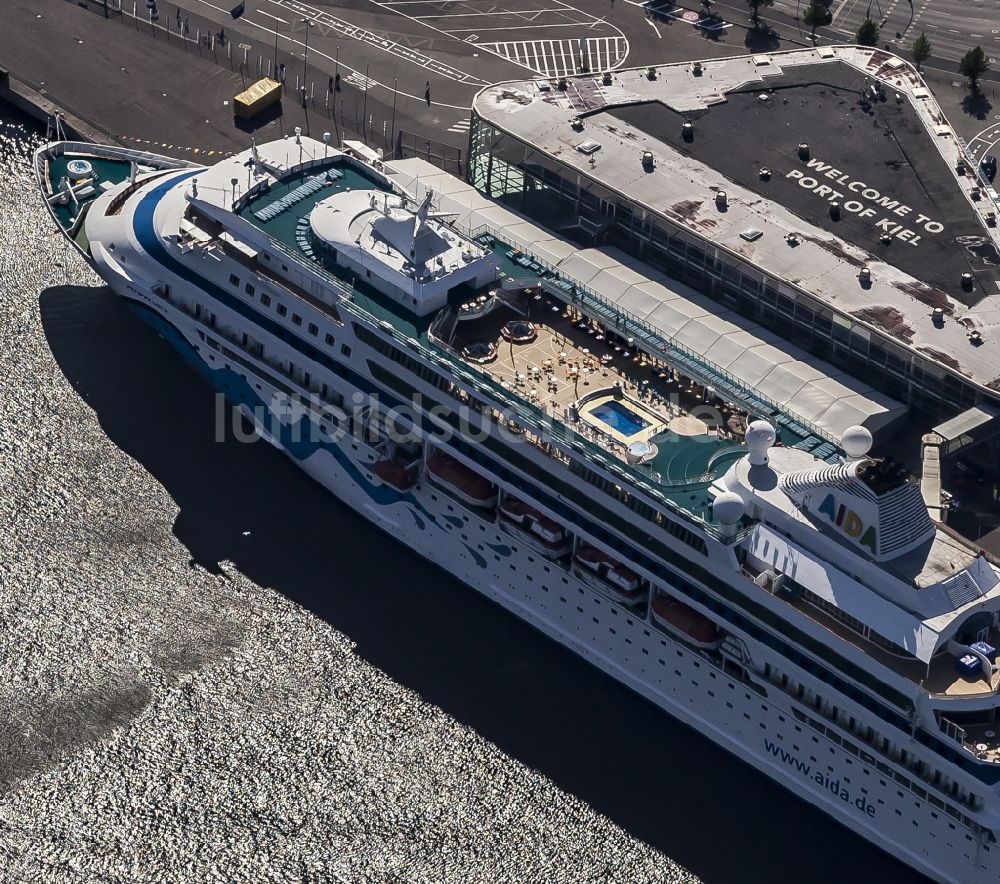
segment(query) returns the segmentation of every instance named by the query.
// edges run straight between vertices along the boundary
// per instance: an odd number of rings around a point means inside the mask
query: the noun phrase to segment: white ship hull
[[[680,520],[647,504],[649,524],[636,525],[635,513],[595,481],[568,488],[578,478],[534,444],[516,446],[500,438],[500,421],[473,417],[487,432],[477,447],[461,434],[438,441],[436,432],[454,411],[430,419],[429,402],[472,402],[483,416],[476,379],[462,378],[438,358],[366,311],[330,278],[306,274],[274,244],[257,242],[261,255],[237,237],[224,241],[200,214],[201,228],[183,216],[185,203],[197,197],[193,170],[158,178],[125,209],[126,188],[114,206],[96,202],[87,219],[88,246],[98,273],[277,446],[337,497],[404,544],[897,858],[942,883],[993,884],[1000,879],[1000,789],[988,782],[995,772],[974,760],[960,742],[938,730],[927,692],[868,670],[872,660],[743,575],[732,546],[706,531],[704,521]],[[432,447],[452,456],[502,495],[511,494],[562,526],[571,542],[589,545],[636,573],[650,598],[659,587],[710,620],[721,630],[719,648],[699,648],[647,620],[648,602],[630,609],[565,561],[555,562],[498,524],[492,496],[486,508],[471,508],[428,477],[426,459]],[[423,459],[397,488],[379,479],[374,466],[399,454],[370,398],[374,392],[390,407],[413,392],[426,398],[413,424],[424,437]]]
[[[965,884],[994,884],[1000,876],[1000,853],[994,845],[987,854],[960,823],[904,790],[873,765],[868,765],[802,721],[791,698],[762,680],[767,697],[727,673],[703,653],[693,650],[577,579],[570,569],[540,558],[535,550],[518,548],[494,520],[470,511],[423,477],[411,491],[401,493],[383,483],[371,470],[378,456],[359,439],[348,436],[336,451],[323,449],[301,459],[288,452],[271,434],[263,435],[331,493],[400,542],[575,653],[858,834],[937,881]],[[120,292],[143,305],[147,319],[151,303],[182,333],[189,350],[197,345],[197,330],[183,313],[163,308],[155,295],[137,299],[128,291]],[[211,383],[219,369],[202,363]],[[261,397],[277,392],[264,386]]]

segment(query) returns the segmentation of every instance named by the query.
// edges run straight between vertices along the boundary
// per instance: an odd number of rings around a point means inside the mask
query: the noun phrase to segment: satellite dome
[[[749,461],[751,465],[759,466],[766,464],[768,460],[767,453],[776,441],[776,433],[774,428],[768,421],[758,419],[750,423],[746,433],[745,441],[749,449]]]
[[[734,525],[745,515],[745,505],[742,497],[734,491],[723,491],[715,497],[712,507],[715,518],[721,525]]]
[[[862,426],[857,425],[849,427],[845,430],[841,439],[841,445],[848,457],[853,459],[861,458],[867,455],[873,445],[873,438],[869,430]]]

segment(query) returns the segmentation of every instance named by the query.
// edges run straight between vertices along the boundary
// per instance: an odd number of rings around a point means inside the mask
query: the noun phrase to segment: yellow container
[[[255,83],[234,98],[233,103],[235,116],[244,119],[249,119],[261,111],[280,100],[282,87],[280,82],[265,77]]]

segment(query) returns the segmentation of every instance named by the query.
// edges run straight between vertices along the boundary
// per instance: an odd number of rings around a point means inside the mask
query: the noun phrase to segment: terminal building
[[[976,167],[918,74],[908,63],[884,51],[855,47],[822,48],[492,85],[479,93],[473,105],[468,175],[471,186],[440,194],[441,207],[464,214],[467,225],[497,232],[576,283],[575,297],[593,302],[715,375],[755,389],[758,395],[828,435],[858,422],[885,439],[901,427],[908,413],[927,430],[977,406],[991,415],[1000,398],[1000,243],[997,194]],[[501,207],[478,206],[480,194],[501,202]]]

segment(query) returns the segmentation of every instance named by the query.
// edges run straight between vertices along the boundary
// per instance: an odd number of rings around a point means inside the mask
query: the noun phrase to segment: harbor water
[[[107,290],[55,231],[35,189],[27,155],[42,133],[10,110],[0,109],[0,580],[0,878],[12,882],[726,882],[917,882],[917,876],[569,653],[398,545],[316,486],[267,445],[216,440],[216,397],[159,339]]]

